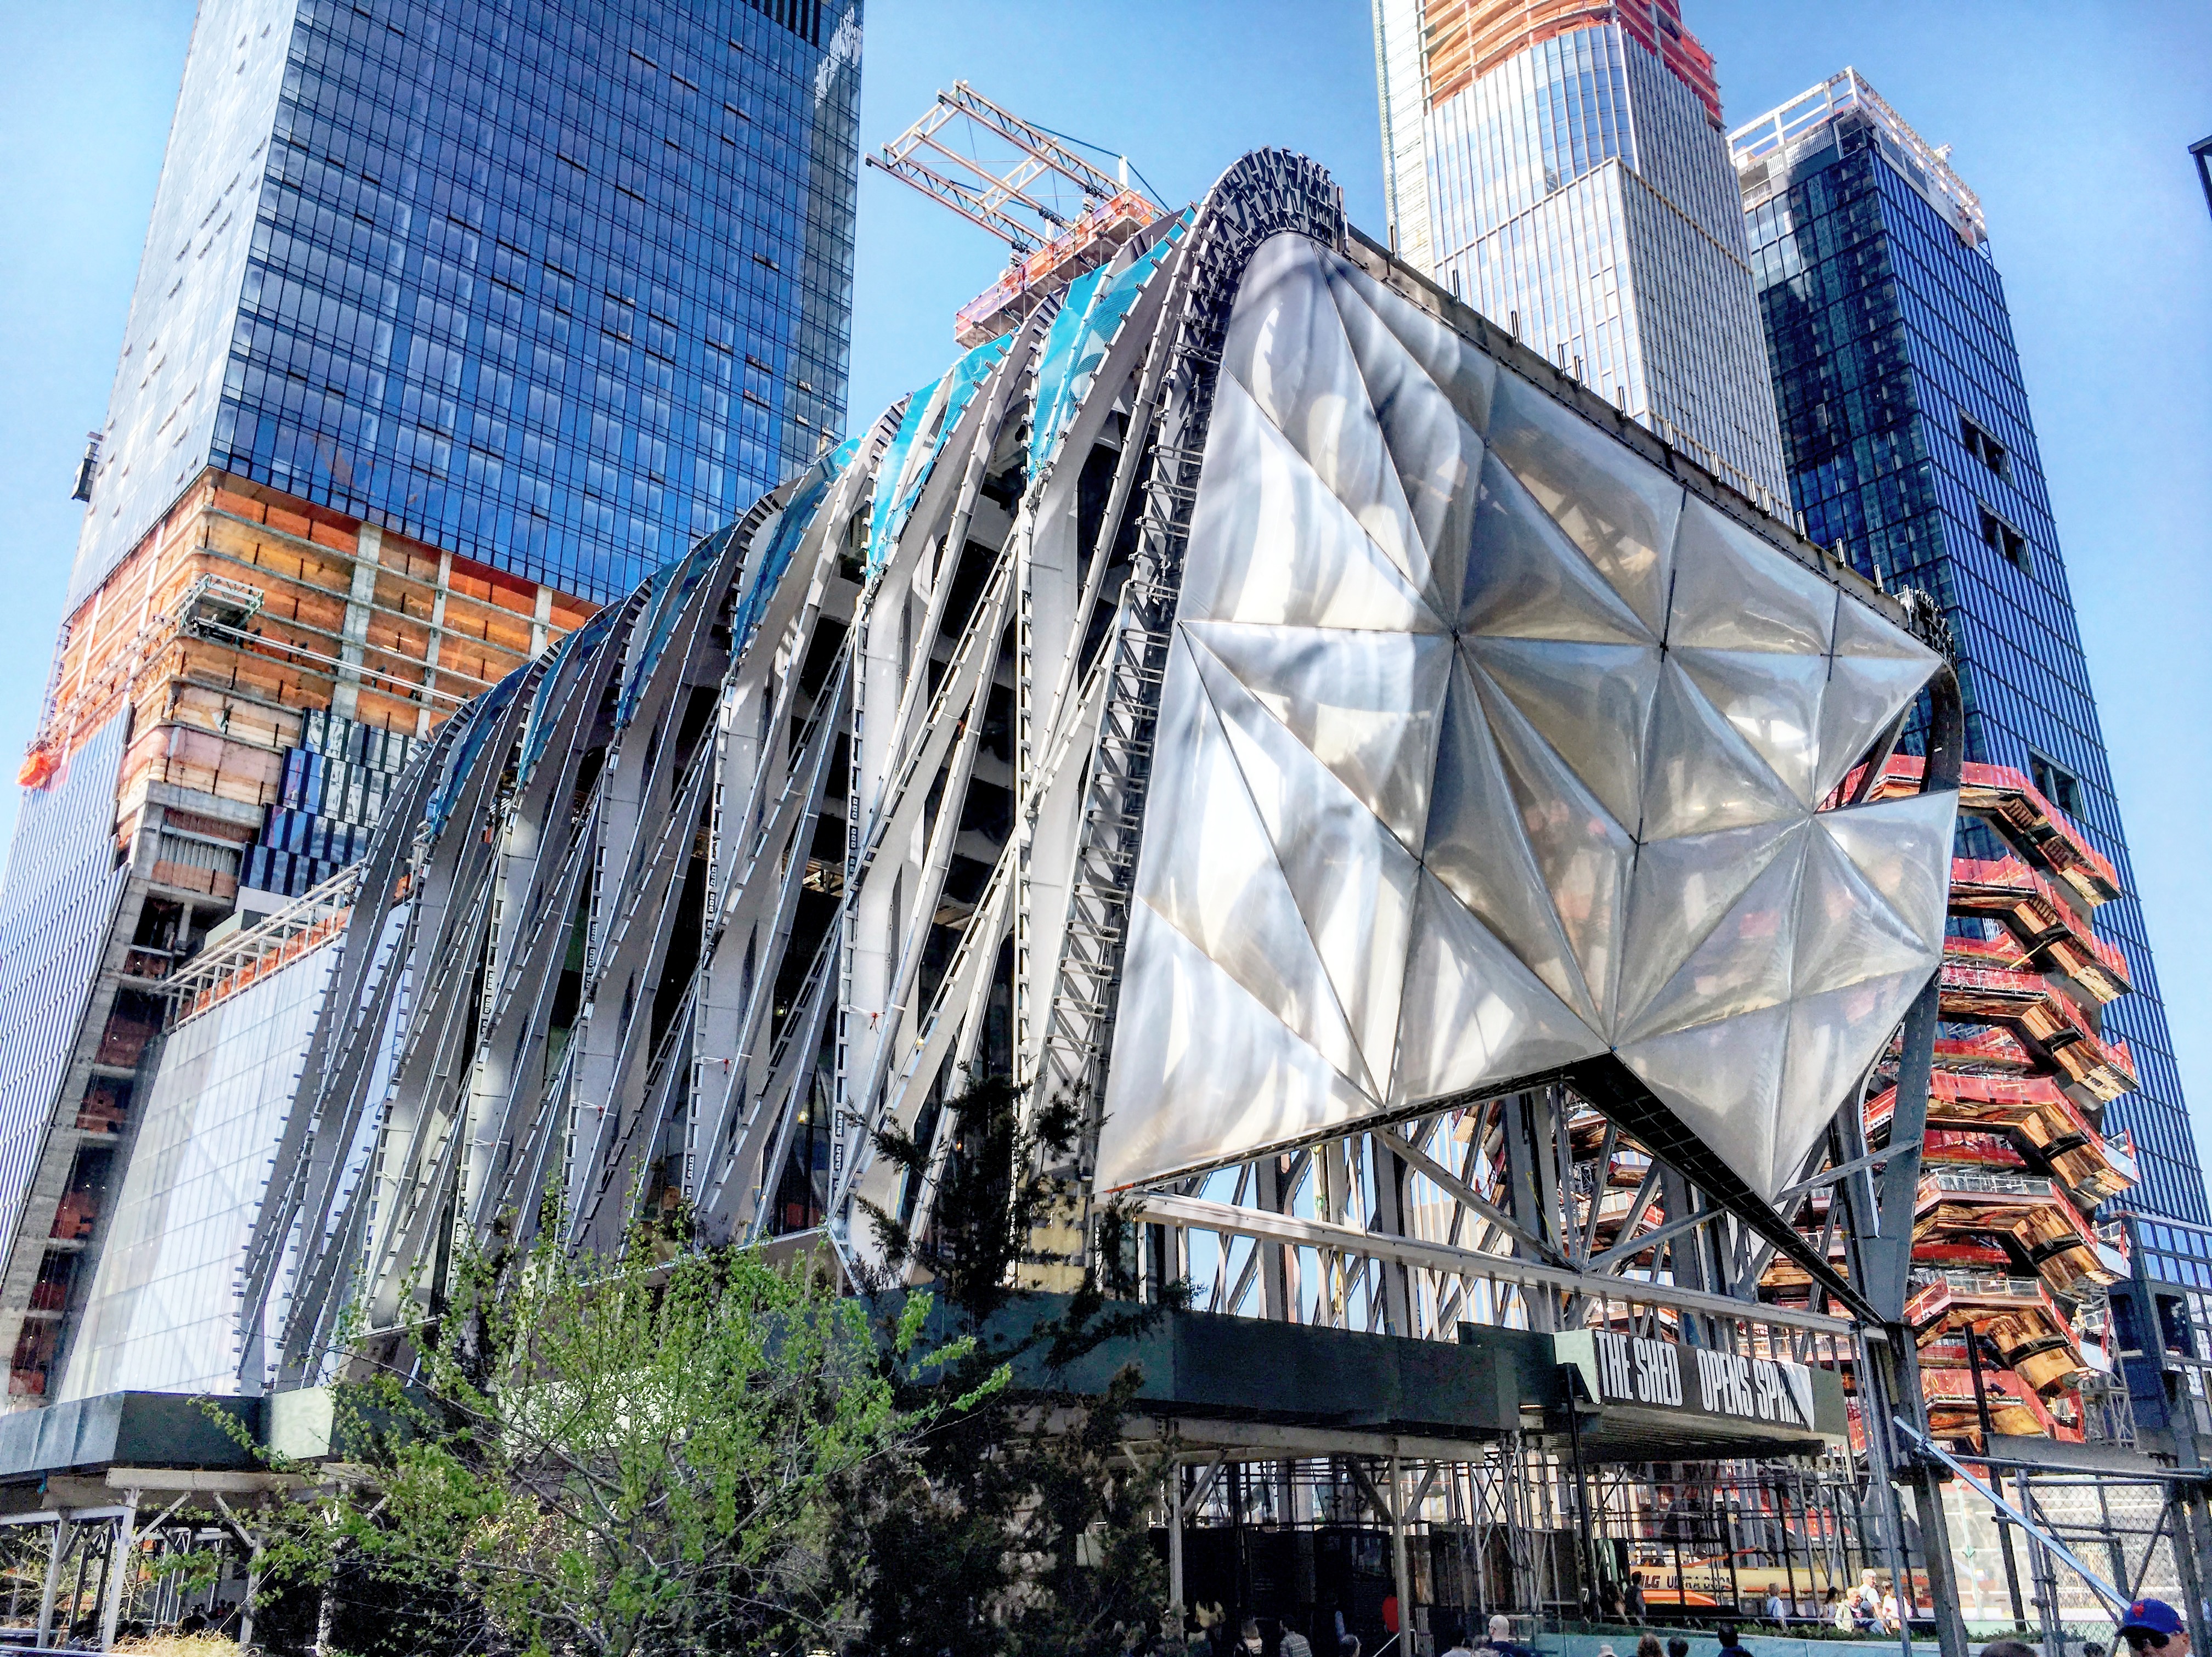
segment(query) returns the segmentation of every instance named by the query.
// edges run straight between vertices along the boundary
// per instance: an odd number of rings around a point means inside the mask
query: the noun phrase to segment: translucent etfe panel
[[[1950,858],[1957,806],[1957,794],[1947,791],[1822,813],[1814,821],[1847,856],[1896,915],[1902,919],[1930,950],[1940,950],[1947,913]]]
[[[239,1272],[264,1190],[269,1159],[292,1104],[301,1065],[339,948],[332,943],[298,958],[175,1029],[166,1043],[98,1267],[61,1395],[72,1399],[124,1389],[232,1393],[238,1384]]]
[[[1178,640],[1164,694],[1156,773],[1149,795],[1146,853],[1139,870],[1136,895],[1304,1041],[1312,1044],[1346,1077],[1359,1077],[1364,1065],[1237,758],[1199,677],[1188,643]]]
[[[1778,1187],[1773,1180],[1777,1109],[1791,1009],[1784,1005],[1657,1035],[1617,1048],[1620,1057],[1676,1116],[1757,1192],[1770,1198]]]
[[[1441,635],[1279,627],[1223,622],[1192,622],[1186,631],[1417,856],[1420,852],[1426,820],[1436,726],[1452,655],[1450,641]]]
[[[1329,294],[1324,251],[1303,236],[1285,233],[1265,243],[1250,261],[1224,344],[1223,375],[1237,380],[1324,484],[1417,590],[1429,585],[1428,559],[1341,319]]]
[[[1890,1031],[1832,1029],[1831,1008],[1879,1021],[1895,998],[1863,986],[1926,981],[1940,949],[1951,803],[1905,802],[1815,816],[1826,701],[1837,663],[1928,665],[1847,610],[1856,602],[1748,529],[1700,505],[1686,519],[1680,485],[1517,376],[1492,377],[1487,441],[1422,366],[1450,360],[1314,246],[1272,243],[1237,301],[1200,482],[1160,719],[1108,1096],[1109,1185],[1162,1177],[1336,1131],[1376,1111],[1522,1079],[1613,1049],[1755,1189],[1771,1194],[1839,1102],[1862,1047]],[[1432,566],[1408,561],[1396,506],[1411,513]],[[1890,693],[1855,694],[1851,740]],[[1449,567],[1444,533],[1465,536],[1462,576]]]
[[[1480,481],[1474,543],[1455,612],[1465,632],[1473,635],[1580,640],[1595,643],[1650,644],[1656,641],[1656,630],[1648,627],[1504,464],[1492,457],[1486,460]]]
[[[1813,785],[1814,798],[1820,798],[1834,790],[1865,756],[1874,742],[1910,704],[1932,673],[1933,656],[1923,660],[1838,655],[1830,660],[1828,681],[1822,695],[1818,748],[1819,762]]]
[[[1604,1052],[1605,1043],[1472,916],[1434,877],[1423,873],[1412,944],[1407,959],[1396,1071],[1390,1088],[1393,1105],[1411,1104],[1564,1065]]]
[[[1919,921],[1899,916],[1828,834],[1816,830],[1809,835],[1796,929],[1791,993],[1799,999],[1874,978],[1918,970],[1924,975],[1934,965],[1928,943],[1919,935]]]
[[[1239,1150],[1279,1143],[1357,1120],[1375,1108],[1371,1100],[1147,905],[1133,906],[1104,1120],[1099,1139],[1097,1182],[1109,1188],[1221,1160]]]
[[[1442,614],[1451,611],[1462,586],[1474,502],[1472,485],[1483,461],[1483,444],[1478,430],[1443,385],[1431,376],[1397,330],[1409,328],[1431,357],[1445,358],[1446,372],[1457,367],[1428,336],[1449,332],[1402,300],[1382,292],[1370,279],[1358,287],[1349,281],[1350,267],[1333,259],[1330,289],[1390,457],[1430,561],[1428,596]],[[1462,397],[1486,416],[1490,380],[1471,375]],[[1468,358],[1496,371],[1472,346],[1461,345]]]
[[[1375,317],[1476,434],[1487,430],[1498,368],[1492,358],[1443,322],[1382,285],[1365,271],[1339,258],[1330,260],[1332,291],[1365,371],[1369,360],[1363,328],[1353,321],[1360,307]]]
[[[1681,485],[1517,375],[1501,374],[1489,433],[1490,447],[1655,634],[1663,627],[1675,530],[1683,497]]]
[[[1820,704],[1828,677],[1829,659],[1821,654],[1795,654],[1760,651],[1670,647],[1669,654],[1800,804],[1814,804]]]
[[[1365,1062],[1362,1084],[1378,1099],[1387,1088],[1397,1022],[1399,987],[1418,866],[1412,853],[1222,666],[1201,650],[1198,657],[1210,698],[1307,930]]]
[[[1619,1021],[1624,1025],[1636,1021],[1748,887],[1784,847],[1795,848],[1807,830],[1802,820],[1746,826],[1708,835],[1647,841],[1638,849],[1627,914],[1627,937],[1619,989]]]
[[[1518,824],[1539,869],[1545,893],[1565,932],[1601,1023],[1611,1017],[1626,881],[1632,852],[1632,838],[1502,693],[1485,680],[1478,667],[1473,676],[1517,805]]]
[[[1661,663],[1656,646],[1595,644],[1555,640],[1474,638],[1463,646],[1490,681],[1507,695],[1619,823],[1632,828],[1638,822],[1646,731]]]
[[[1769,1198],[1795,1178],[1802,1163],[1866,1069],[1883,1050],[1914,998],[1926,984],[1931,967],[1923,964],[1905,972],[1869,979],[1796,1001],[1791,1005],[1786,1064],[1777,1103],[1775,1138],[1768,1180],[1753,1187]]]
[[[1829,683],[1823,701],[1817,792],[1824,795],[1841,782],[1875,737],[1896,718],[1935,671],[1939,660],[1933,651],[1863,604],[1845,598],[1838,607]]]
[[[1439,633],[1447,631],[1399,568],[1383,555],[1346,505],[1333,494],[1237,381],[1224,373],[1218,382],[1200,493],[1194,510],[1179,614],[1183,620],[1209,619]]]
[[[1424,861],[1427,870],[1543,983],[1588,1022],[1600,1017],[1547,891],[1541,871],[1520,825],[1520,809],[1464,662],[1455,666],[1438,741]]]
[[[1729,828],[1797,818],[1805,806],[1671,656],[1661,671],[1650,730],[1641,835],[1644,841],[1701,835]]]
[[[1777,1005],[1790,998],[1806,831],[1802,828],[1778,847],[1760,871],[1706,931],[1673,974],[1632,1021],[1625,1018],[1620,1034],[1624,1041]]]
[[[1688,646],[1713,649],[1825,654],[1830,648],[1839,596],[1837,587],[1704,501],[1691,497],[1683,508],[1676,553],[1668,638],[1670,648]]]

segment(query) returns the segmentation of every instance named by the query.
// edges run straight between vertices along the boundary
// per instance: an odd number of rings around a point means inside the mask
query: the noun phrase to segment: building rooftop
[[[1712,57],[1682,25],[1679,0],[1431,0],[1423,15],[1429,106],[1439,106],[1511,57],[1535,45],[1575,30],[1617,23],[1695,93],[1715,128],[1721,125],[1721,107]]]
[[[1729,132],[1731,155],[1747,191],[1771,176],[1776,158],[1785,158],[1822,137],[1822,129],[1848,112],[1860,112],[1870,120],[1889,159],[1972,246],[1982,247],[1988,242],[1986,223],[1978,198],[1948,165],[1948,146],[1930,146],[1875,90],[1854,68],[1847,66],[1833,76]]]

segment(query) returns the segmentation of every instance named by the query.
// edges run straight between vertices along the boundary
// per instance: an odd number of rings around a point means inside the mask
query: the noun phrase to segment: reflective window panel
[[[1787,151],[1745,164],[1743,202],[1795,500],[1814,539],[1844,545],[1860,570],[1892,590],[1918,586],[1940,600],[1952,628],[1966,709],[1968,759],[2071,780],[2072,816],[2118,871],[2126,895],[2097,909],[2095,925],[2125,952],[2134,990],[2105,1010],[2106,1030],[2129,1043],[2142,1089],[2111,1106],[2106,1126],[2133,1133],[2142,1178],[2116,1206],[2212,1223],[2140,903],[1999,274],[1978,225],[1938,191],[1917,186],[1892,127],[1853,108],[1796,135]]]

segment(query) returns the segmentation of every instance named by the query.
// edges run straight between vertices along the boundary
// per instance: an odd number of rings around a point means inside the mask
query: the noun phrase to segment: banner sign
[[[1611,1331],[1592,1331],[1600,1401],[1682,1411],[1779,1427],[1815,1430],[1813,1375],[1808,1366],[1785,1360],[1758,1358],[1705,1347],[1686,1347],[1674,1341],[1626,1336]]]

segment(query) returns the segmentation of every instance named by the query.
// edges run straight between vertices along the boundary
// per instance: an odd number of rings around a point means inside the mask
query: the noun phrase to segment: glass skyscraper
[[[845,420],[861,29],[857,0],[202,0],[97,456],[78,483],[88,504],[45,710],[21,776],[28,791],[0,889],[0,1330],[14,1401],[43,1400],[65,1362],[126,1188],[173,980],[359,859],[388,788],[441,720],[815,458]]]
[[[2104,1011],[2105,1029],[2129,1043],[2141,1089],[2111,1106],[2106,1124],[2133,1133],[2142,1179],[2116,1205],[2198,1223],[2212,1223],[2143,920],[1999,274],[1978,201],[1955,173],[1854,71],[1849,70],[1731,135],[1795,499],[1814,539],[1843,545],[1861,572],[1893,589],[1917,586],[1936,597],[1950,622],[1966,707],[1967,759],[2021,772],[2112,861],[2126,894],[2096,913],[2124,952],[2134,989]]]
[[[71,586],[71,604],[92,592],[208,464],[565,592],[604,602],[810,459],[844,419],[857,145],[860,11],[856,0],[731,0],[696,6],[653,0],[204,0],[192,41]]]
[[[1746,494],[1787,501],[1782,454],[1711,56],[1682,28],[1676,0],[1378,0],[1376,9],[1387,195],[1395,252]]]

